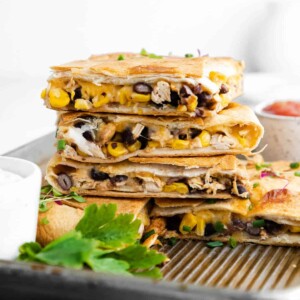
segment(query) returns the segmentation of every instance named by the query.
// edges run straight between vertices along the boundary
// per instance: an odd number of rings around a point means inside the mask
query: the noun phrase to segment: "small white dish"
[[[2,176],[0,186],[0,239],[1,243],[0,252],[0,259],[11,260],[17,258],[19,246],[26,242],[35,241],[36,234],[39,203],[39,199],[41,183],[41,169],[35,164],[26,160],[10,157],[0,156],[0,170],[14,174],[22,177],[13,182],[13,180],[5,180],[5,176]]]
[[[259,104],[254,108],[255,112],[263,126],[264,126],[265,132],[264,136],[260,144],[260,148],[265,147],[263,146],[268,145],[262,154],[265,160],[268,161],[284,160],[291,161],[300,161],[300,117],[296,117],[282,116],[264,112],[264,108],[269,105],[278,101],[267,101]]]

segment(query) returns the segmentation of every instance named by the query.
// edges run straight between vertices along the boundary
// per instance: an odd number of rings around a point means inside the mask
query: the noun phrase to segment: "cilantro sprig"
[[[44,212],[48,210],[47,204],[50,202],[58,202],[62,200],[74,200],[80,203],[86,202],[85,201],[85,199],[74,191],[67,195],[65,195],[61,193],[53,187],[50,185],[46,185],[41,188],[40,197],[39,208],[40,212]]]
[[[142,56],[146,56],[150,58],[159,59],[163,58],[163,56],[157,55],[156,54],[147,52],[146,49],[143,48],[140,52],[140,53]]]
[[[116,216],[117,206],[112,204],[97,206],[95,203],[85,208],[84,215],[77,225],[74,230],[53,241],[43,248],[37,243],[25,243],[19,249],[19,260],[24,261],[31,261],[43,263],[51,265],[80,269],[88,267],[96,272],[106,272],[116,274],[131,276],[144,276],[158,279],[162,277],[161,271],[157,266],[166,260],[166,256],[154,250],[150,250],[136,242],[139,238],[139,229],[141,224],[141,220],[134,220],[134,214],[120,214]]]

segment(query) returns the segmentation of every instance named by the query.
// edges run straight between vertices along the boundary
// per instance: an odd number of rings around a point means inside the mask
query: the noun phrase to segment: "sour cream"
[[[7,171],[4,170],[0,168],[0,186],[13,183],[19,182],[22,178],[21,176],[11,172]]]

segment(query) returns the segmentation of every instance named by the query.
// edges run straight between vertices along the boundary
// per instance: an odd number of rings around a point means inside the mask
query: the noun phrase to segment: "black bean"
[[[199,108],[198,107],[195,111],[195,115],[198,117],[203,117],[204,113],[204,110]]]
[[[89,141],[93,141],[94,140],[93,135],[91,131],[86,131],[82,133],[83,137],[87,140]]]
[[[206,108],[207,108],[211,110],[215,109],[216,105],[217,105],[216,101],[209,101],[208,103],[207,101]]]
[[[202,107],[206,105],[211,99],[212,101],[212,95],[206,92],[202,92],[202,93],[197,95],[198,99],[198,102],[197,107]]]
[[[178,138],[179,136],[179,139],[184,140],[188,139],[187,138],[187,134],[179,134]]]
[[[162,103],[158,103],[160,104],[153,102],[151,99],[150,103],[152,107],[153,106],[158,109],[159,109],[163,108],[164,104],[168,104],[170,102],[165,101]]]
[[[174,215],[176,216],[168,217],[166,219],[166,228],[171,231],[178,231],[180,224],[181,220],[179,216],[180,215]]]
[[[234,219],[232,222],[234,229],[239,231],[243,231],[246,227],[246,223],[239,219]]]
[[[75,89],[74,92],[75,92],[73,100],[79,99],[82,98],[81,87],[79,87]]]
[[[107,173],[103,172],[100,171],[94,168],[91,171],[91,178],[96,181],[103,181],[109,178],[109,175]]]
[[[199,135],[200,133],[201,135],[202,130],[195,128],[191,128],[190,131],[190,137],[193,139]]]
[[[181,97],[186,98],[193,94],[193,93],[189,86],[185,85],[183,85],[180,90],[180,95]]]
[[[268,233],[272,234],[276,234],[281,230],[282,230],[283,225],[282,227],[282,225],[269,220],[266,220],[264,221],[265,223],[264,227]]]
[[[199,84],[195,86],[194,85],[193,92],[195,95],[198,95],[202,93],[202,88],[201,84]]]
[[[81,121],[76,123],[75,122],[74,127],[79,128],[80,128],[87,123]]]
[[[140,94],[150,94],[152,91],[152,87],[146,83],[142,82],[139,82],[133,85],[133,91]]]
[[[141,143],[141,148],[139,149],[144,149],[146,148],[148,143],[149,133],[148,127],[144,127],[144,128],[141,133],[138,139]]]
[[[130,128],[126,128],[121,134],[123,143],[127,144],[125,145],[130,145],[134,144],[136,140],[134,138],[132,132]]]
[[[207,225],[206,223],[204,236],[209,236],[215,233],[216,232],[214,227],[213,224],[209,223]]]
[[[69,190],[72,186],[72,179],[67,174],[63,173],[62,173],[58,175],[57,179],[58,183],[63,190]]]
[[[175,107],[177,107],[179,105],[180,99],[180,98],[177,92],[173,91],[171,91],[171,105]]]
[[[229,92],[229,91],[228,87],[224,84],[222,84],[220,88],[220,94],[225,94]]]
[[[246,226],[245,230],[247,230],[245,231],[251,235],[257,236],[259,235],[261,230],[259,230],[261,229],[257,227],[253,227],[252,223],[247,223]]]
[[[239,194],[240,195],[244,193],[248,192],[246,188],[241,184],[237,184],[238,195]]]
[[[110,179],[111,183],[114,184],[122,182],[127,180],[128,178],[128,176],[124,175],[117,175],[111,178]]]

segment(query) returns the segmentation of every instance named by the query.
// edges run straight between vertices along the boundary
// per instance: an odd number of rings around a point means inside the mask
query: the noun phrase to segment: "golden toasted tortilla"
[[[120,53],[93,56],[86,60],[80,60],[57,66],[51,67],[54,72],[49,79],[49,86],[43,93],[46,105],[50,108],[66,111],[74,110],[94,112],[104,112],[128,114],[158,115],[171,116],[199,116],[204,117],[213,115],[220,111],[242,93],[242,75],[244,63],[230,58],[215,58],[209,57],[187,58],[170,57],[152,58],[133,53],[123,54],[124,60],[119,60]]]
[[[117,204],[117,214],[126,213],[134,214],[135,218],[141,219],[143,226],[148,226],[149,224],[148,209],[145,209],[149,199],[128,199],[128,200],[113,198],[85,197],[86,201],[85,203],[80,203],[73,201],[62,201],[63,205],[59,205],[53,202],[48,204],[49,209],[45,212],[39,213],[37,235],[37,241],[43,246],[58,238],[68,232],[74,230],[79,221],[83,216],[85,206],[96,203],[97,205],[108,204]],[[47,220],[46,224],[41,220],[46,220]]]
[[[228,199],[235,195],[242,198],[246,198],[249,196],[247,174],[245,167],[239,164],[239,160],[234,156],[230,155],[224,156],[191,158],[151,158],[147,159],[139,158],[131,158],[127,161],[113,164],[100,164],[82,163],[66,159],[56,153],[50,161],[47,168],[46,178],[49,183],[63,193],[68,193],[72,190],[76,190],[80,194],[85,195],[140,198],[147,197],[206,198],[215,198]]]
[[[260,162],[256,165],[250,161],[247,166],[250,179],[253,186],[250,197],[250,202],[246,203],[247,200],[234,199],[219,201],[215,199],[211,201],[198,200],[178,201],[171,199],[156,199],[154,208],[151,213],[152,219],[150,227],[158,232],[160,236],[165,238],[176,237],[182,239],[195,239],[209,241],[217,241],[227,242],[231,236],[238,242],[242,243],[249,242],[265,245],[286,246],[300,246],[300,178],[298,175],[300,168],[294,164],[295,169],[290,167],[290,162],[279,161],[279,162],[268,163]],[[216,224],[217,221],[221,221],[225,226],[225,230],[220,232],[214,232],[208,224]],[[178,229],[174,231],[174,226],[170,229],[168,225],[174,216],[178,218],[175,224]],[[191,232],[185,232],[179,229],[183,226],[191,226]],[[205,226],[205,230],[199,231],[200,226]],[[151,245],[155,242],[152,238]],[[227,211],[231,212],[230,217]]]
[[[97,163],[113,163],[125,160],[131,157],[146,157],[209,156],[229,154],[250,154],[252,150],[256,148],[263,134],[263,128],[250,108],[236,104],[231,104],[216,116],[207,118],[203,121],[200,117],[189,120],[183,118],[165,117],[155,118],[140,116],[134,116],[88,113],[72,113],[62,114],[58,126],[57,139],[66,141],[66,147],[59,152],[63,156],[77,161]],[[119,144],[115,151],[111,146],[116,140]],[[117,150],[122,146],[122,152]]]

